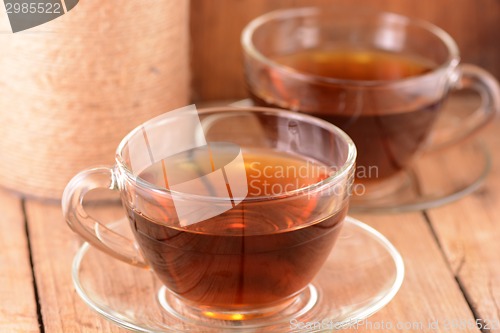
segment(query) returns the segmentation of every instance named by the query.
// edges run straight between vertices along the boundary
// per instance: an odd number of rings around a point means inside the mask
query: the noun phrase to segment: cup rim
[[[304,121],[322,128],[332,133],[346,143],[347,149],[347,154],[346,161],[328,177],[316,183],[290,191],[266,196],[247,197],[243,198],[245,202],[263,201],[290,198],[322,190],[337,183],[341,180],[349,178],[349,172],[355,168],[355,164],[357,153],[356,147],[353,141],[346,133],[336,126],[326,121],[309,115],[282,109],[262,107],[242,107],[222,106],[196,109],[199,114],[234,112],[235,111],[267,114],[279,117]],[[134,175],[123,158],[122,153],[126,145],[133,136],[142,130],[143,126],[154,124],[163,115],[160,115],[141,124],[128,133],[121,141],[116,150],[115,161],[115,165],[130,183],[137,187],[147,191],[151,191],[160,196],[174,196],[184,199],[195,199],[200,201],[219,202],[226,202],[229,200],[225,198],[216,197],[180,192],[158,187]]]
[[[240,40],[243,49],[246,54],[260,62],[272,68],[285,72],[289,75],[308,82],[319,82],[329,84],[338,84],[364,87],[401,84],[432,76],[436,73],[447,69],[456,67],[460,60],[460,56],[458,47],[455,41],[446,31],[434,24],[424,20],[412,18],[396,13],[384,11],[369,10],[355,11],[342,9],[338,10],[331,7],[332,6],[320,7],[311,6],[286,9],[279,9],[264,14],[250,21],[243,29]],[[441,42],[445,45],[448,51],[448,56],[446,60],[428,72],[421,75],[398,79],[384,80],[352,80],[335,78],[307,73],[299,71],[275,61],[263,55],[255,46],[252,41],[253,34],[257,28],[268,22],[275,20],[282,20],[295,17],[317,15],[325,11],[325,9],[339,13],[361,17],[365,16],[376,17],[380,17],[401,23],[407,25],[412,25],[421,28],[438,37]]]

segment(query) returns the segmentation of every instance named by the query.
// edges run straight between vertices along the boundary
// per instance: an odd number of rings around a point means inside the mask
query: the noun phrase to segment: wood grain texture
[[[476,193],[450,205],[429,211],[429,215],[441,246],[449,261],[451,268],[466,291],[470,302],[477,316],[490,323],[491,332],[500,332],[500,242],[500,178],[500,138],[498,134],[500,130],[500,122],[496,121],[482,136],[492,154],[492,171],[486,181],[485,185]],[[453,162],[448,168],[463,168],[463,166]],[[466,161],[471,164],[475,161]]]
[[[475,327],[462,330],[447,330],[444,322],[456,319],[471,322],[475,320],[457,283],[433,237],[431,230],[421,213],[408,213],[393,215],[370,215],[366,214],[353,216],[374,227],[388,238],[402,255],[405,263],[405,279],[400,290],[393,300],[382,310],[359,325],[358,329],[352,328],[346,332],[426,332],[430,333],[447,332],[480,332]],[[375,325],[384,323],[393,325],[392,329],[382,330]],[[429,326],[438,320],[438,326]]]
[[[2,214],[0,218],[0,332],[39,332],[39,327],[37,317],[36,302],[30,262],[28,245],[21,199],[0,189],[0,210]]]
[[[432,22],[446,30],[456,41],[461,51],[462,61],[476,64],[485,68],[500,78],[500,44],[498,38],[498,22],[500,22],[500,2],[496,0],[451,0],[429,1],[371,0],[359,0],[354,3],[350,0],[219,0],[215,1],[191,0],[191,43],[193,100],[197,102],[203,100],[241,98],[246,95],[243,73],[243,63],[240,42],[240,35],[243,28],[250,20],[266,12],[281,8],[328,4],[332,6],[362,8],[370,8],[398,13]]]
[[[27,201],[26,210],[31,239],[35,274],[39,289],[40,303],[45,332],[128,332],[110,323],[91,310],[78,296],[73,286],[71,275],[71,267],[73,258],[77,250],[82,243],[79,239],[69,228],[63,218],[60,206],[33,201]]]

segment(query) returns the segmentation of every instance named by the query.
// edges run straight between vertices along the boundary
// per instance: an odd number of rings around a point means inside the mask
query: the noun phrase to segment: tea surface
[[[359,81],[390,80],[402,79],[427,73],[433,69],[435,65],[429,61],[410,55],[406,55],[379,50],[334,49],[330,50],[313,50],[315,49],[272,58],[273,60],[283,65],[290,67],[299,72],[336,79],[351,80]]]

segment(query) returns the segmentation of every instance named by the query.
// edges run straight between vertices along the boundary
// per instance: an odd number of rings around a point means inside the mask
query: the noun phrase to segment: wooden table
[[[488,146],[493,158],[493,169],[485,184],[479,191],[454,203],[428,211],[386,215],[357,215],[356,217],[373,226],[387,236],[403,256],[406,266],[406,276],[401,290],[387,306],[356,329],[352,328],[345,331],[374,332],[500,332],[500,223],[500,134],[500,121],[496,122],[480,135]],[[4,190],[0,190],[0,307],[0,332],[120,332],[125,331],[105,320],[91,310],[80,300],[73,287],[71,279],[71,262],[82,241],[69,230],[62,216],[60,205],[21,198]],[[450,328],[453,322],[462,322],[465,328]],[[481,330],[474,325],[476,321],[489,327]]]

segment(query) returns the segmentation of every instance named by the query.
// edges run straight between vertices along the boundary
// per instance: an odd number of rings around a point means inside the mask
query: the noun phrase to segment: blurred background
[[[247,97],[240,40],[241,31],[251,20],[267,12],[284,8],[311,6],[328,6],[353,10],[374,10],[392,12],[432,22],[446,31],[456,40],[464,63],[471,63],[482,67],[500,79],[500,0],[207,0],[179,0],[115,1],[85,0],[61,17],[19,33],[12,34],[6,12],[0,9],[0,134],[0,185],[28,196],[59,199],[66,184],[78,171],[97,165],[110,165],[119,142],[131,129],[148,119],[189,103],[222,103]]]
[[[244,83],[240,34],[244,26],[254,18],[266,12],[282,8],[322,5],[356,8],[372,9],[392,12],[429,21],[437,25],[449,33],[456,41],[461,53],[462,62],[471,63],[481,66],[500,79],[500,0],[423,0],[417,1],[401,0],[231,0],[191,0],[190,17],[191,40],[192,98],[193,102],[242,98],[247,97]]]

